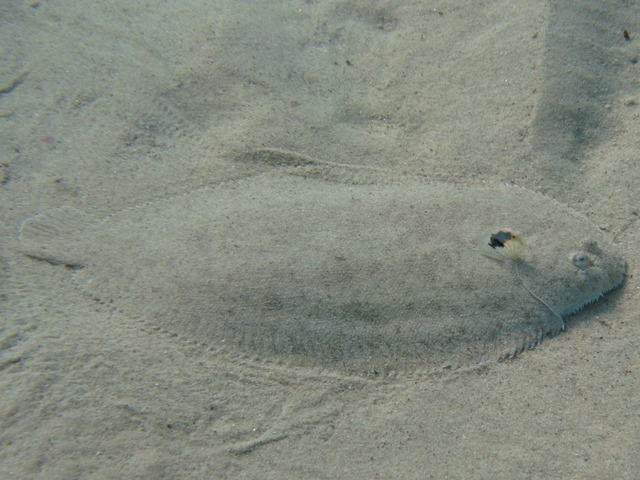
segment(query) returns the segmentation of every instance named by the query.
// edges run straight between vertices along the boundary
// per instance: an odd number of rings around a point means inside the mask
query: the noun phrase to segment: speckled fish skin
[[[115,213],[98,221],[69,206],[24,221],[20,241],[25,254],[54,263],[76,265],[74,277],[81,290],[133,317],[209,346],[253,353],[264,359],[284,359],[291,362],[357,372],[383,371],[467,364],[512,356],[563,328],[561,319],[623,282],[626,262],[609,237],[582,215],[542,195],[515,186],[435,182],[416,176],[337,166],[308,166],[277,170],[266,175],[210,187]],[[518,231],[526,243],[521,262],[495,260],[481,253],[477,240],[488,229],[508,227]]]

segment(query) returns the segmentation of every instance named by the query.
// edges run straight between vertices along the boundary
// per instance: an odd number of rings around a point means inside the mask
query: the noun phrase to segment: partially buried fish
[[[21,248],[32,258],[72,267],[73,276],[82,291],[130,316],[216,348],[226,346],[260,356],[349,371],[378,372],[420,366],[460,365],[513,356],[564,328],[564,318],[623,282],[626,262],[607,236],[580,214],[546,197],[516,186],[435,182],[421,177],[346,166],[306,164],[293,168],[280,168],[263,175],[209,187],[121,211],[98,221],[71,206],[55,209],[23,221],[20,232]]]

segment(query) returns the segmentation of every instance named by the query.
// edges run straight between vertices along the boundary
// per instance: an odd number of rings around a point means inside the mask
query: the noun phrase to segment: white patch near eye
[[[591,259],[587,253],[583,252],[578,252],[573,254],[571,260],[574,265],[578,268],[582,270],[586,269],[592,264]]]
[[[479,245],[481,253],[492,258],[504,261],[506,260],[521,261],[524,253],[525,245],[522,235],[509,228],[488,230],[481,236]]]

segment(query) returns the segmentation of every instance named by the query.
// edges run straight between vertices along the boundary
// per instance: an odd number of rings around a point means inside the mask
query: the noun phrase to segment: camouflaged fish
[[[549,198],[516,186],[469,183],[434,182],[417,175],[400,175],[378,170],[332,165],[301,165],[295,168],[275,168],[268,174],[212,186],[120,211],[97,220],[72,207],[57,208],[24,221],[19,232],[22,249],[30,257],[73,268],[69,270],[80,290],[131,317],[218,349],[252,353],[263,359],[284,359],[294,363],[363,372],[468,364],[512,356],[564,328],[564,318],[619,285],[625,276],[626,262],[609,237],[580,214]]]

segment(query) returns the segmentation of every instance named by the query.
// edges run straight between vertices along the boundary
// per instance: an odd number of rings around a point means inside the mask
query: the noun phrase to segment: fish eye
[[[587,253],[583,252],[578,252],[573,254],[571,259],[573,264],[579,269],[583,270],[587,268],[592,265],[591,259]]]

